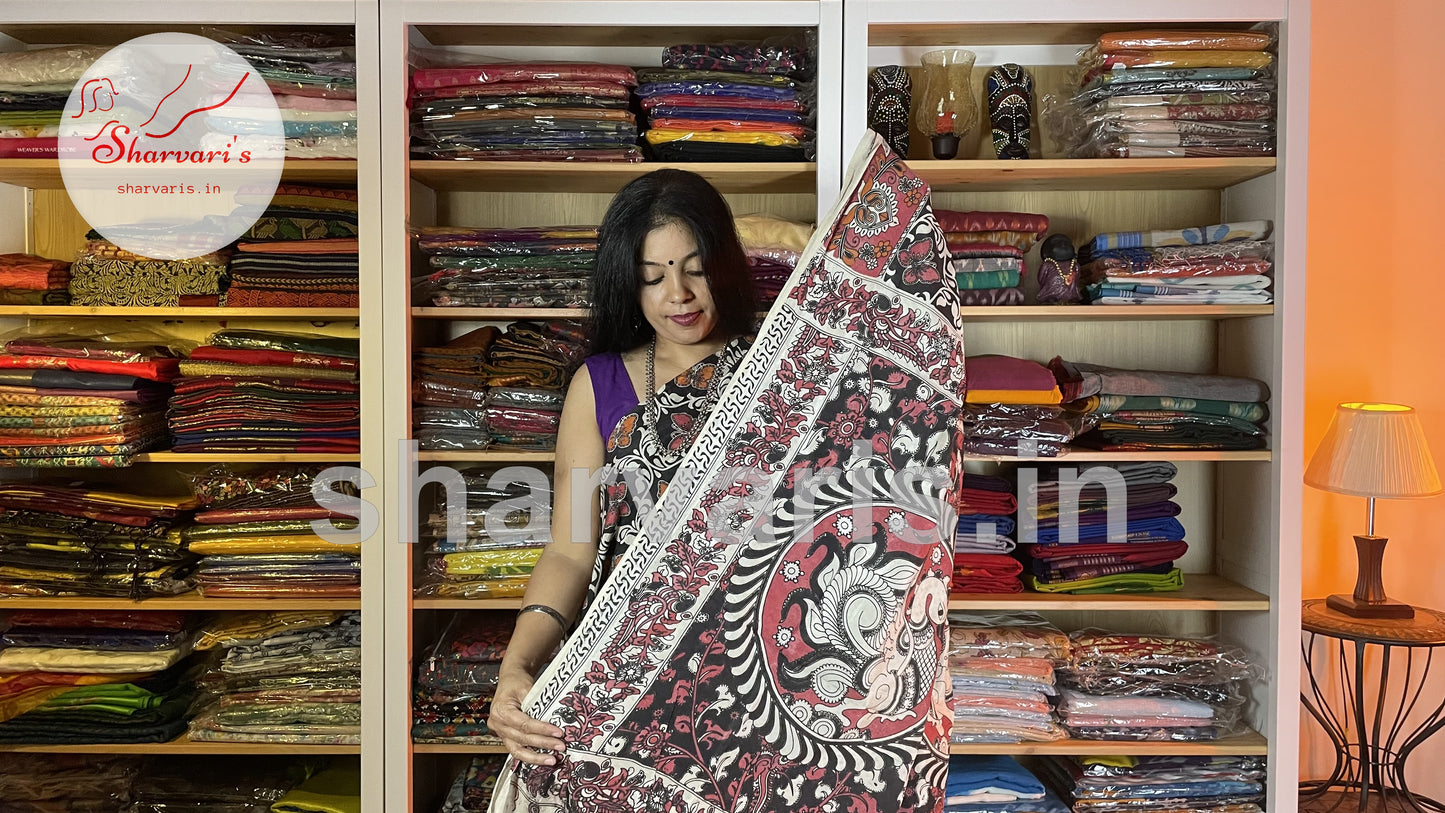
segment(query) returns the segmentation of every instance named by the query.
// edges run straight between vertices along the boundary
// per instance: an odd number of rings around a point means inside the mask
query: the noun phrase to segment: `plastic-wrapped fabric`
[[[205,624],[195,645],[197,650],[255,644],[282,633],[293,633],[325,627],[338,621],[343,614],[338,611],[265,611],[263,612],[229,613],[218,616]]]
[[[1044,215],[1010,212],[934,210],[939,222],[940,229],[947,233],[1008,232],[1020,232],[1040,237],[1049,230],[1049,218]],[[990,242],[985,240],[967,240],[967,242]]]
[[[1267,31],[1176,31],[1160,30],[1156,31],[1113,32],[1100,35],[1096,45],[1101,51],[1108,52],[1123,50],[1209,50],[1262,51],[1274,44],[1274,37]]]
[[[808,78],[814,69],[806,49],[787,45],[751,44],[686,44],[670,46],[663,51],[661,67],[676,70],[703,70],[775,75]]]
[[[1029,612],[979,615],[971,613],[950,612],[949,658],[1030,658],[1061,662],[1069,658],[1071,644],[1068,636],[1041,615]]]
[[[488,104],[522,107],[550,104],[547,100],[564,99],[574,105],[610,108],[625,107],[631,95],[631,88],[627,85],[598,81],[527,80],[429,89],[413,89],[411,98],[415,109],[425,109],[428,105],[445,104],[454,101],[466,101],[483,100]]]
[[[1080,57],[1080,65],[1097,70],[1109,70],[1143,68],[1241,67],[1255,69],[1268,69],[1274,64],[1273,55],[1262,51],[1228,50],[1126,50],[1102,51],[1091,49]]]
[[[640,105],[644,112],[660,115],[668,111],[680,116],[686,111],[693,111],[700,116],[715,111],[741,111],[762,114],[773,114],[803,121],[810,120],[808,101],[804,98],[768,98],[723,94],[702,95],[678,91],[680,92],[664,92],[641,98]]]
[[[598,63],[574,62],[509,62],[468,66],[425,68],[414,71],[410,86],[416,90],[482,86],[501,83],[532,82],[561,83],[581,82],[630,87],[637,85],[637,77],[632,69],[624,66]]]
[[[163,761],[145,766],[135,780],[132,790],[132,803],[127,813],[171,813],[182,810],[198,813],[250,813],[264,809],[316,770],[316,761],[307,759],[242,756],[232,756],[221,762],[199,761]]]
[[[0,89],[25,91],[26,86],[46,87],[63,84],[72,85],[79,80],[92,63],[108,51],[107,47],[75,45],[33,50],[24,50],[0,54]]]
[[[503,577],[514,577],[530,574],[541,554],[543,548],[535,547],[453,553],[429,558],[427,564],[429,571],[453,580],[468,580]]]

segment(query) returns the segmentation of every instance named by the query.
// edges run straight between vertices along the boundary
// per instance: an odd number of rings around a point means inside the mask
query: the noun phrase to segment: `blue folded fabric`
[[[1167,501],[1140,504],[1131,502],[1126,505],[1126,517],[1129,522],[1178,516],[1182,511],[1177,503]],[[1077,513],[1079,525],[1101,525],[1108,522],[1108,509],[1092,509]],[[1060,520],[1056,517],[1037,519],[1038,528],[1058,528]]]
[[[770,87],[721,82],[669,82],[644,84],[635,89],[634,93],[641,98],[664,95],[727,96],[752,99],[792,100],[797,99],[797,91],[790,88]]]
[[[1126,534],[1122,538],[1109,536],[1107,524],[1086,525],[1081,523],[1078,530],[1078,543],[1115,542],[1158,542],[1183,540],[1185,536],[1185,529],[1176,517],[1169,517],[1134,521],[1126,523]],[[1034,539],[1022,538],[1018,541],[1022,544],[1034,543],[1056,545],[1062,544],[1060,528],[1038,528]]]
[[[960,516],[957,534],[975,535],[980,533],[979,526],[992,524],[994,535],[1012,535],[1017,527],[1015,519],[1007,515],[970,514]]]
[[[1044,798],[1037,800],[1027,800],[1003,803],[946,803],[944,809],[945,813],[1072,813],[1071,809],[1060,800],[1053,792],[1046,790]]]
[[[1045,789],[1041,781],[1009,755],[1000,754],[981,755],[958,755],[950,758],[946,792],[948,797],[961,796],[991,788],[1001,791],[1031,796],[1044,793]]]
[[[755,122],[768,122],[784,124],[801,124],[805,121],[803,114],[799,112],[717,107],[689,107],[660,105],[648,111],[651,118],[693,119],[708,120],[729,120]]]

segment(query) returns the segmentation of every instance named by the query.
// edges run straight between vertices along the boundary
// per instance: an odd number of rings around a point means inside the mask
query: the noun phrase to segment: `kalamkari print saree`
[[[944,239],[929,205],[929,189],[877,136],[869,136],[850,165],[844,196],[821,228],[654,506],[630,521],[625,545],[583,618],[527,697],[526,712],[563,728],[566,751],[553,767],[507,763],[491,811],[752,811],[756,813],[936,813],[943,809],[951,718],[946,652],[954,490],[961,477],[961,399],[965,376],[958,293],[946,268]]]

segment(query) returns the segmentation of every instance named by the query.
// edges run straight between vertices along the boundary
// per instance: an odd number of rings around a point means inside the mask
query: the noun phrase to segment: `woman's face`
[[[709,338],[718,322],[718,316],[696,242],[688,228],[678,223],[669,223],[649,231],[642,247],[640,304],[644,315],[661,339],[684,345],[695,344]]]

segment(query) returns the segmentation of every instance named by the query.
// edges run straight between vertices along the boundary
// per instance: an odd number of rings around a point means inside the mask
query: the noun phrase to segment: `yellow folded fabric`
[[[540,558],[543,547],[493,551],[483,551],[446,554],[443,559],[448,576],[504,577],[529,574]]]
[[[173,665],[191,651],[189,645],[164,650],[144,652],[129,652],[50,647],[13,647],[0,651],[0,673],[33,671],[71,673],[98,673],[105,674],[161,671]]]
[[[355,371],[314,367],[304,367],[277,365],[256,365],[219,362],[183,360],[178,365],[181,376],[237,376],[292,379],[318,379],[352,381],[358,377]]]
[[[344,765],[329,768],[317,774],[287,793],[270,807],[272,813],[361,813],[360,789],[361,781],[359,765]]]
[[[751,214],[735,217],[734,222],[740,242],[745,249],[781,248],[799,252],[804,251],[814,231],[812,224],[791,221],[765,214]]]
[[[443,582],[433,585],[429,585],[423,590],[424,594],[448,598],[511,598],[524,596],[529,583],[530,576],[520,576],[460,582]]]
[[[1059,389],[1055,388],[1050,391],[1028,390],[1015,391],[1007,390],[968,389],[966,395],[966,402],[976,404],[999,403],[1004,404],[1043,405],[1058,405],[1063,401]]]
[[[221,646],[231,646],[256,642],[282,632],[297,632],[326,626],[338,620],[344,613],[340,611],[273,611],[265,612],[225,613],[205,625],[194,647],[198,652]]]
[[[766,133],[740,133],[663,129],[651,129],[644,134],[650,144],[664,143],[681,140],[718,143],[747,144],[794,147],[801,146],[799,141],[796,137]]]
[[[361,551],[361,544],[339,544],[330,542],[316,535],[273,535],[269,536],[246,536],[191,542],[188,548],[191,552],[201,555],[269,554],[273,553],[286,554],[335,553],[359,555]]]

